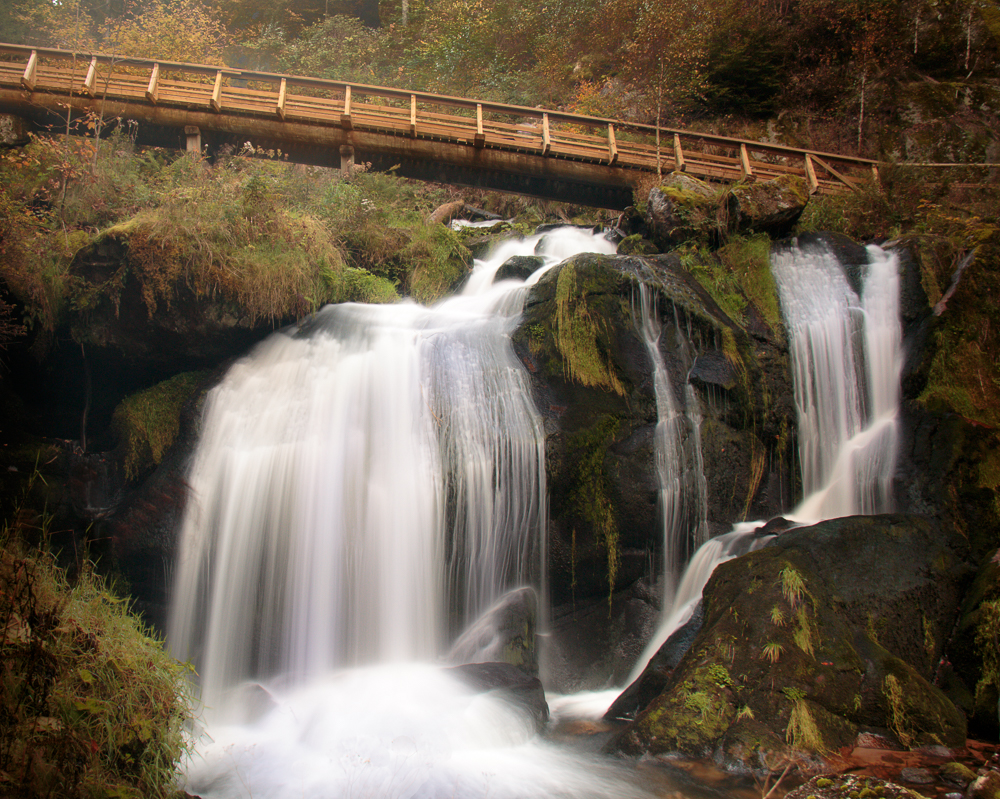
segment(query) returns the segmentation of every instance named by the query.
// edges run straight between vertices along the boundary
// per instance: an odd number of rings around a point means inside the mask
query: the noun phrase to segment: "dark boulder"
[[[962,745],[966,734],[965,718],[932,681],[970,573],[962,558],[962,540],[924,518],[900,515],[837,519],[783,533],[766,548],[720,565],[704,590],[705,624],[689,651],[668,679],[663,691],[609,745],[613,750],[635,754],[681,751],[693,755],[713,754],[718,761],[736,768],[759,768],[766,752],[819,754],[852,744],[861,730],[890,735],[906,747],[928,744]]]
[[[480,663],[461,665],[445,670],[476,692],[493,694],[527,711],[540,729],[550,717],[542,684],[538,678],[527,675],[520,669],[508,663]]]
[[[537,676],[538,666],[535,636],[538,599],[535,590],[529,587],[523,587],[508,592],[474,622],[455,642],[447,657],[447,661],[459,664],[494,662],[504,662]]]

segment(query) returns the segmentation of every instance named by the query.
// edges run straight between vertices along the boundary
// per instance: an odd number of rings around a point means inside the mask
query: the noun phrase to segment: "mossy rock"
[[[908,651],[907,636],[890,635],[889,626],[918,626],[937,590],[953,604],[940,608],[942,621],[957,610],[955,583],[961,583],[963,572],[946,569],[941,554],[950,547],[926,520],[902,516],[843,518],[781,534],[770,546],[718,566],[705,589],[705,625],[660,695],[610,743],[610,749],[634,754],[679,751],[698,756],[720,748],[730,761],[754,768],[757,755],[747,744],[751,720],[760,740],[781,741],[780,754],[820,755],[852,744],[861,729],[889,729],[906,747],[933,744],[961,746],[967,732],[962,714],[920,671],[927,668],[926,653]],[[695,721],[683,698],[693,692],[707,693],[713,697],[711,721],[704,736],[688,730]],[[711,691],[705,676],[724,669],[732,678],[725,692]],[[902,653],[918,659],[915,665],[903,660]],[[864,551],[868,540],[877,552]],[[941,560],[941,568],[927,565]]]

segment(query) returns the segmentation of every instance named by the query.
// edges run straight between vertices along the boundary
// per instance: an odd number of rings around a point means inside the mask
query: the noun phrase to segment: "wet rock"
[[[654,655],[640,677],[630,684],[612,704],[603,717],[607,720],[629,721],[633,719],[655,699],[664,689],[670,676],[690,647],[704,620],[703,604],[699,602],[688,621],[673,633]]]
[[[539,256],[513,256],[503,263],[496,272],[494,282],[506,279],[526,280],[533,272],[542,267],[544,263],[544,259]]]
[[[704,590],[705,624],[684,659],[671,673],[663,691],[608,746],[613,752],[658,754],[679,751],[695,756],[711,753],[751,768],[756,754],[746,741],[768,736],[783,750],[810,753],[852,745],[861,729],[890,729],[906,747],[924,744],[963,745],[966,732],[964,717],[930,680],[937,655],[926,642],[945,640],[969,572],[955,553],[962,545],[926,519],[899,515],[839,519],[783,533],[763,549],[720,565]]]
[[[895,783],[873,777],[864,777],[853,775],[819,775],[786,794],[786,799],[847,799],[851,797],[865,796],[874,799],[924,799],[920,794]]]
[[[929,769],[921,767],[904,767],[900,773],[902,781],[914,784],[930,784],[934,782],[934,776]]]
[[[536,592],[531,587],[522,587],[508,592],[468,628],[454,644],[447,657],[448,661],[460,664],[503,662],[536,676],[538,667],[535,637],[538,599]]]
[[[1000,771],[991,769],[979,775],[969,786],[965,794],[965,799],[998,799],[1000,796]]]
[[[445,670],[477,692],[494,693],[505,700],[521,707],[528,712],[540,729],[550,717],[541,681],[508,663],[477,663],[458,666]]]

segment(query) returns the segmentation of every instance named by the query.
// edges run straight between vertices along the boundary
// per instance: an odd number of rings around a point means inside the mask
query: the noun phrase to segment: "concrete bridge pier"
[[[29,139],[28,133],[29,129],[28,123],[21,117],[11,114],[0,114],[0,147],[10,147],[21,146],[28,143]]]
[[[201,132],[199,127],[195,126],[185,126],[184,131],[186,138],[186,151],[200,154],[202,147]]]

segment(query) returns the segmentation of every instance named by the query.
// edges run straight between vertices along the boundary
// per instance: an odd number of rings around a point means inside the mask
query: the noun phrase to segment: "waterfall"
[[[701,418],[698,399],[688,380],[676,381],[684,386],[684,403],[678,403],[674,386],[660,350],[662,328],[655,295],[644,282],[640,282],[637,324],[653,365],[653,377],[657,408],[657,423],[655,435],[656,466],[659,483],[659,503],[664,532],[664,602],[669,605],[676,592],[678,580],[691,552],[704,543],[707,536],[707,483],[705,479],[700,438]],[[680,329],[675,308],[675,322],[678,343],[688,341]],[[689,353],[683,352],[681,360],[687,362],[693,361]]]
[[[868,261],[860,282],[860,294],[853,289],[844,265],[827,248],[794,246],[772,253],[772,265],[790,338],[804,498],[787,518],[805,524],[842,516],[887,512],[891,506],[891,483],[898,450],[898,424],[902,354],[899,296],[899,266],[897,256],[871,244],[867,249]],[[662,644],[688,620],[716,566],[766,543],[770,536],[758,536],[753,532],[761,523],[742,523],[726,534],[708,542],[691,559],[674,600],[665,609],[660,627],[636,663],[629,681],[636,679]]]
[[[619,767],[592,755],[584,757],[537,738],[533,721],[520,706],[474,690],[430,663],[454,635],[512,587],[540,580],[546,518],[543,431],[522,369],[508,341],[532,280],[492,282],[499,264],[515,252],[541,254],[548,266],[579,249],[613,253],[616,246],[600,237],[571,230],[527,238],[477,265],[463,293],[428,309],[406,301],[390,306],[328,306],[305,324],[275,333],[232,367],[206,400],[202,433],[189,475],[191,495],[183,522],[168,639],[174,654],[197,665],[206,727],[185,767],[185,789],[202,797],[518,797],[526,795],[581,797],[645,795]]]
[[[898,422],[902,360],[898,257],[875,246],[868,246],[868,263],[861,276],[859,293],[852,286],[844,267],[832,252],[822,247],[790,248],[776,252],[771,263],[789,333],[799,432],[799,444],[804,499],[789,517],[805,523],[841,516],[882,513],[891,509],[891,483],[898,450]]]

